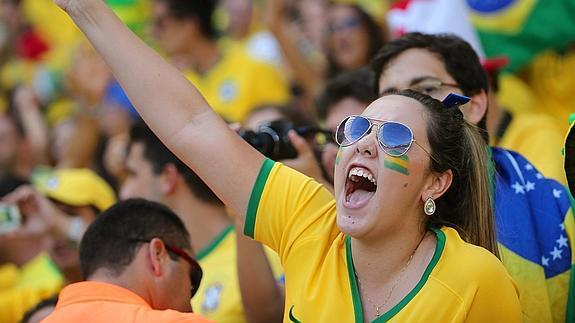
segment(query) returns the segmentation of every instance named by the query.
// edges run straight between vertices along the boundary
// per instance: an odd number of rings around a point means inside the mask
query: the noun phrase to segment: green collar
[[[205,247],[197,253],[196,259],[199,261],[201,260],[213,251],[225,238],[232,230],[233,232],[233,225],[229,225],[224,229]]]
[[[445,235],[440,229],[430,229],[436,234],[437,242],[433,256],[431,260],[418,283],[401,301],[388,311],[371,322],[376,323],[385,322],[389,320],[407,305],[417,294],[423,287],[427,281],[432,271],[435,267],[439,260],[443,251],[445,244]],[[361,300],[352,256],[351,243],[351,239],[348,235],[345,240],[346,248],[347,266],[354,308],[354,312],[355,322],[364,322],[363,307]]]

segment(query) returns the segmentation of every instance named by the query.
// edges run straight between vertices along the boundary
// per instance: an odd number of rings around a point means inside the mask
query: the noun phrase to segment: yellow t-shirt
[[[246,322],[244,314],[238,280],[236,261],[236,233],[231,226],[221,232],[208,247],[198,253],[197,258],[203,270],[204,274],[199,290],[192,300],[192,305],[194,312],[219,323]],[[283,271],[278,256],[272,251],[268,249],[266,251],[270,265],[278,281],[283,281]]]
[[[335,201],[329,191],[311,179],[281,164],[266,159],[255,183],[250,200],[244,229],[245,233],[266,244],[277,251],[284,267],[286,278],[286,298],[284,322],[364,322],[363,311],[351,253],[351,239],[345,236],[337,227]],[[394,307],[375,321],[414,322],[521,322],[521,310],[516,288],[500,261],[485,249],[465,243],[454,229],[445,227],[440,230],[434,228],[437,244],[433,258],[415,288]]]
[[[514,113],[510,123],[503,136],[499,141],[496,146],[515,151],[521,154],[535,166],[545,177],[554,179],[566,185],[566,180],[564,166],[564,161],[561,152],[564,142],[564,134],[554,119],[546,114],[529,113]]]
[[[14,322],[19,322],[25,313],[39,302],[58,293],[63,285],[63,277],[51,262],[47,254],[41,253],[18,270],[17,277],[13,277],[12,284],[7,288],[0,290],[0,322],[7,323]]]
[[[184,71],[185,77],[195,85],[213,109],[223,117],[230,121],[237,122],[242,122],[251,110],[263,104],[285,104],[289,99],[289,88],[286,79],[275,69],[271,66],[248,57],[243,51],[224,51],[218,63],[210,69],[207,73],[202,75],[190,70]]]

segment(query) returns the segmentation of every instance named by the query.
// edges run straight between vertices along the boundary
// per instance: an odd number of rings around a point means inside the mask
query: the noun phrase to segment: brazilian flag
[[[150,16],[150,0],[106,0],[106,2],[126,25],[133,31],[140,36],[144,35],[146,25]]]
[[[482,44],[487,57],[506,56],[510,57],[510,63],[505,69],[514,73],[532,61],[536,55],[547,50],[564,51],[575,39],[575,0],[492,0],[488,1],[482,0],[466,0],[469,9],[470,19],[477,30]]]

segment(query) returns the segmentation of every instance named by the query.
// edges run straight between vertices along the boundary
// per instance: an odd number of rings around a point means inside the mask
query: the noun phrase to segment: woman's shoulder
[[[438,231],[438,240],[441,240],[441,235],[443,235],[444,243],[444,250],[439,264],[442,270],[448,272],[456,271],[460,273],[458,276],[466,276],[478,281],[499,279],[507,281],[512,281],[502,262],[496,256],[486,249],[466,242],[462,239],[457,231],[452,228],[445,227]]]
[[[432,285],[445,290],[454,295],[466,308],[468,321],[481,321],[490,322],[494,321],[515,322],[521,322],[521,311],[518,288],[499,259],[486,249],[465,242],[453,228],[443,228],[436,231],[439,246],[443,238],[444,248],[441,257],[432,275],[433,279]]]

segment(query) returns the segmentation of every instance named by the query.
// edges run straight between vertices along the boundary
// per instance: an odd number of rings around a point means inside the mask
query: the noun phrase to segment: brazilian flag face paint
[[[336,155],[335,161],[335,165],[338,165],[340,161],[341,154],[343,150],[343,148],[340,144],[338,151]]]
[[[400,173],[404,175],[409,175],[409,158],[406,154],[401,156],[397,157],[386,155],[384,161],[384,167],[393,171]]]

